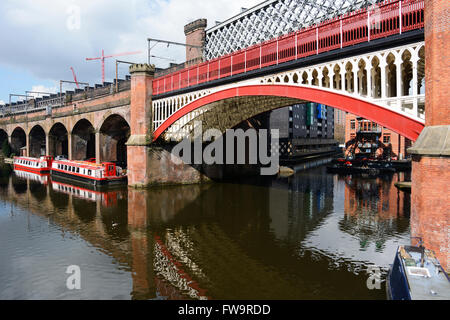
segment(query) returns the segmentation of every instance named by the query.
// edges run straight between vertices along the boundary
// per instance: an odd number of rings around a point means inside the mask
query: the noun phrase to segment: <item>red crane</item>
[[[79,89],[79,85],[74,71],[73,67],[70,67],[70,68],[72,71],[74,79],[74,83],[75,82],[78,89]]]
[[[104,50],[102,48],[102,55],[101,57],[91,58],[86,58],[87,61],[96,60],[101,60],[102,64],[102,83],[106,82],[105,81],[105,68],[104,63],[106,58],[109,58],[119,56],[129,55],[138,54],[142,52],[140,51],[132,52],[128,52],[116,54],[109,55],[105,56],[104,54]]]

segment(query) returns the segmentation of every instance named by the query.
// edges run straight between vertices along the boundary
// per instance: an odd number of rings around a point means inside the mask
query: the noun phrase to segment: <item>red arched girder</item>
[[[353,97],[316,88],[287,85],[252,85],[227,89],[203,97],[183,107],[167,119],[163,123],[153,134],[153,140],[156,140],[166,129],[183,116],[199,108],[214,102],[236,97],[255,96],[273,96],[291,98],[318,103],[333,107],[356,115],[375,122],[413,141],[417,139],[424,127],[423,123],[396,112],[362,100]]]

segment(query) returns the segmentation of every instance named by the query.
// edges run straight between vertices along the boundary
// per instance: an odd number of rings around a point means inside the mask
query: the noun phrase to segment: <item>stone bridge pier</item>
[[[444,268],[448,271],[450,267],[450,230],[449,226],[450,206],[450,97],[449,89],[450,85],[450,34],[448,24],[448,12],[450,12],[450,1],[425,0],[425,44],[426,66],[425,70],[426,88],[426,126],[413,147],[408,150],[413,155],[412,172],[412,184],[411,233],[412,237],[418,237],[422,239],[426,247],[434,250]]]

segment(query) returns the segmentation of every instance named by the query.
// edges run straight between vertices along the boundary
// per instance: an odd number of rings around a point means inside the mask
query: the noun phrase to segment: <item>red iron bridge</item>
[[[262,112],[303,101],[318,102],[344,110],[377,122],[399,133],[412,140],[416,140],[424,125],[424,35],[424,0],[406,0],[402,1],[386,1],[246,48],[154,79],[152,84],[154,141],[163,134],[165,139],[173,139],[175,135],[179,138],[193,130],[193,120],[205,121],[206,113],[220,119],[220,114],[228,115],[226,101],[232,99],[244,109],[246,102],[259,106],[237,118],[230,126]],[[210,127],[218,126],[218,121],[210,122]]]

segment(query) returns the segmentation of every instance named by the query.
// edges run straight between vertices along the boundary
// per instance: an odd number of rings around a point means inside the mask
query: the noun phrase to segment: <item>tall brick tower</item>
[[[411,217],[411,233],[413,237],[421,237],[427,247],[435,251],[443,267],[449,270],[450,266],[450,166],[450,32],[449,22],[450,0],[425,0],[425,65],[426,99],[425,103],[426,115],[426,126],[413,147],[408,150],[413,156],[412,172]]]
[[[207,25],[207,19],[199,19],[184,26],[184,31],[186,38],[186,44],[188,45],[199,46],[203,47],[205,42],[206,34],[205,30]],[[186,59],[187,65],[189,65],[197,63],[202,62],[203,58],[203,49],[186,47]]]

